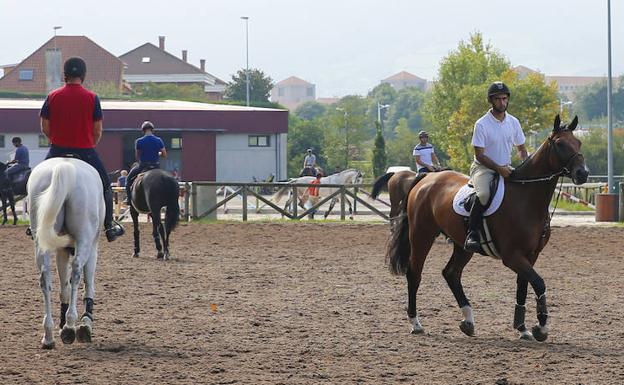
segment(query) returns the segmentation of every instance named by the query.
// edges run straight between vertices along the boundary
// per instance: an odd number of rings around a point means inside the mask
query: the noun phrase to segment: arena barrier
[[[334,198],[340,198],[339,212],[341,220],[346,220],[347,214],[345,198],[353,199],[353,211],[357,214],[357,203],[365,206],[371,213],[389,221],[388,215],[357,194],[362,192],[366,195],[370,195],[362,187],[372,187],[372,184],[349,185],[331,184],[323,184],[321,188],[332,188],[336,190],[319,200],[317,203],[306,209],[299,208],[295,198],[290,205],[290,210],[282,208],[276,203],[271,201],[271,196],[260,194],[260,191],[275,191],[284,187],[291,188],[290,194],[296,196],[297,188],[318,187],[318,185],[299,183],[271,182],[238,183],[230,182],[209,182],[197,181],[188,184],[187,205],[184,212],[190,213],[190,219],[197,219],[209,217],[216,218],[216,210],[222,207],[225,212],[233,210],[226,205],[235,199],[239,199],[241,203],[241,215],[243,221],[247,221],[250,214],[256,214],[268,207],[273,212],[294,220],[299,220],[311,214]],[[202,199],[202,195],[211,195],[208,200]],[[202,193],[201,190],[212,189],[212,191]],[[206,203],[212,199],[211,205]],[[387,205],[387,201],[382,203]]]

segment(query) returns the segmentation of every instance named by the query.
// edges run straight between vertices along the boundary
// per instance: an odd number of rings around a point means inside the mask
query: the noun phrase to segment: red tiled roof
[[[290,77],[285,79],[275,84],[277,85],[284,86],[301,85],[305,86],[309,86],[314,85],[300,78],[293,76]]]
[[[19,91],[23,92],[46,93],[46,50],[57,48],[61,53],[61,62],[73,56],[79,56],[85,60],[87,66],[86,87],[93,83],[106,82],[113,82],[117,88],[121,89],[122,80],[123,64],[118,58],[85,36],[57,36],[50,39],[0,79],[0,89]],[[33,69],[33,80],[19,80],[19,72],[23,69]]]
[[[125,70],[125,74],[131,75],[162,74],[201,74],[206,73],[199,68],[148,42],[120,56],[119,59],[123,61],[126,66]],[[142,58],[149,58],[149,62],[143,62]]]
[[[382,82],[402,81],[403,80],[420,80],[424,81],[426,80],[410,73],[405,71],[402,71],[398,73],[387,78],[382,80]]]

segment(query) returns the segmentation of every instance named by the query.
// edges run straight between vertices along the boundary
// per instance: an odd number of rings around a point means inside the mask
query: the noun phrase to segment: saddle
[[[490,186],[490,199],[484,207],[483,217],[478,230],[481,246],[480,254],[489,256],[500,259],[500,255],[495,247],[491,233],[487,224],[486,217],[491,215],[500,207],[504,194],[504,187],[503,178],[500,174],[498,178],[494,178]],[[470,211],[477,197],[473,185],[467,184],[458,191],[453,201],[453,207],[455,212],[463,217],[465,223],[467,227]]]
[[[30,174],[32,170],[31,168],[27,168],[10,176],[9,179],[11,183],[15,185],[20,183],[24,183],[27,181]]]
[[[315,167],[307,166],[302,169],[300,173],[300,176],[311,176],[316,177],[318,171]]]

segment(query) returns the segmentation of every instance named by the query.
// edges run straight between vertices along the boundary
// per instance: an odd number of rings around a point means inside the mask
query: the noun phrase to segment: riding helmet
[[[494,95],[503,93],[508,95],[509,98],[510,96],[510,91],[509,89],[503,82],[499,81],[494,81],[489,87],[487,93],[488,99],[492,96]]]
[[[419,138],[426,137],[428,137],[428,133],[425,131],[420,131],[418,135]]]
[[[86,63],[82,58],[78,57],[71,57],[65,61],[64,66],[64,76],[71,78],[80,78],[84,80],[86,73]]]
[[[152,122],[150,121],[144,121],[141,126],[141,130],[144,131],[147,129],[149,129],[154,130],[154,126]]]

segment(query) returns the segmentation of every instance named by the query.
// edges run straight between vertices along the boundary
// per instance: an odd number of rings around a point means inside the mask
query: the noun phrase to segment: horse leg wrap
[[[86,298],[84,299],[85,305],[85,312],[82,317],[88,317],[92,322],[93,320],[93,310],[94,302],[92,298]]]
[[[524,305],[520,305],[516,304],[515,306],[514,317],[514,321],[513,325],[514,329],[519,330],[517,331],[524,332],[526,329],[525,322],[525,318],[526,308]]]
[[[548,316],[547,306],[546,302],[546,298],[545,294],[542,294],[541,296],[536,299],[537,305],[537,316],[539,323],[540,326],[545,326]]]
[[[63,303],[61,303],[61,307],[60,318],[59,327],[61,330],[66,323],[66,313],[69,307],[69,304]]]

